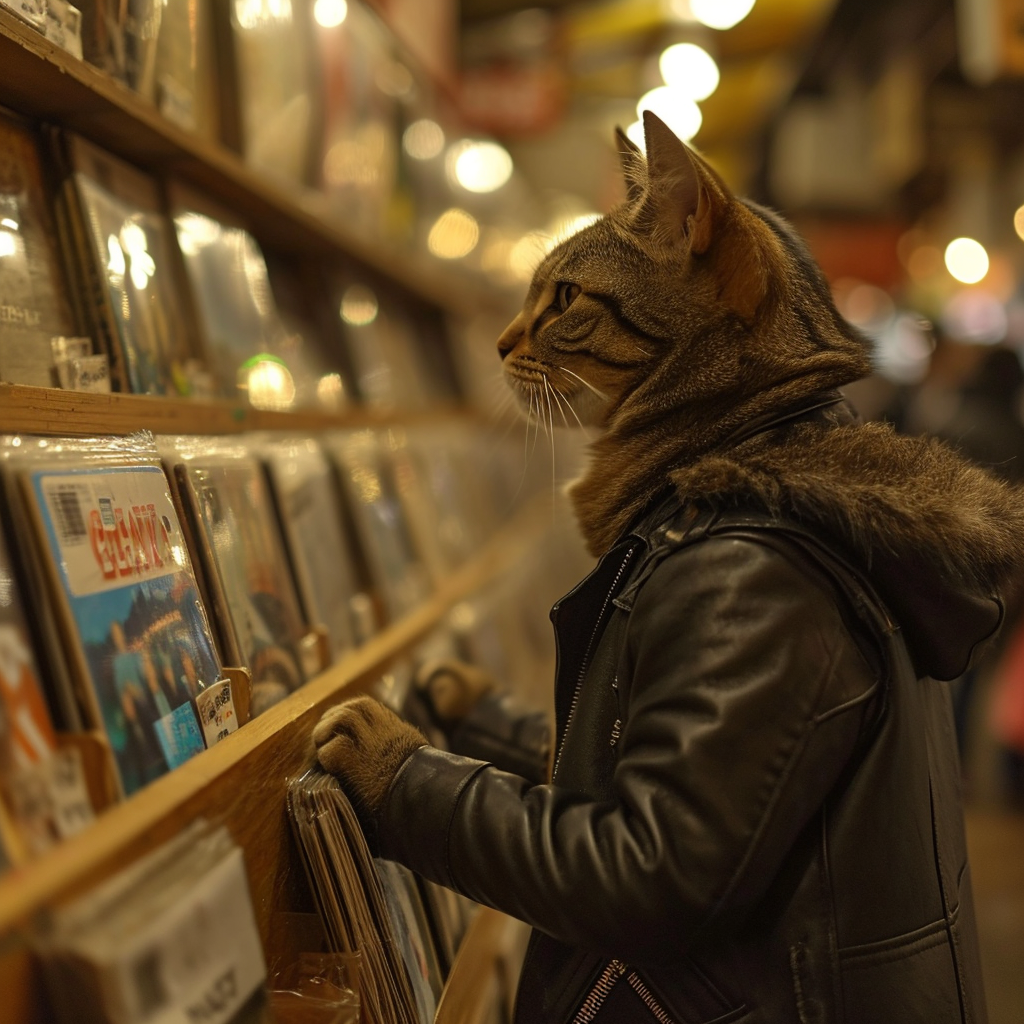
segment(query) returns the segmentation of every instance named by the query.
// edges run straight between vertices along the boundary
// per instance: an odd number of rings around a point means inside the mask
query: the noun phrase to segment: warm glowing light
[[[424,118],[414,122],[407,127],[403,135],[403,147],[409,156],[418,160],[428,160],[439,155],[444,146],[445,138],[442,128],[434,121]]]
[[[679,91],[693,100],[698,101],[706,99],[717,89],[720,78],[718,66],[712,57],[701,47],[691,43],[680,43],[669,46],[659,57],[659,68],[666,85]]]
[[[1014,214],[1014,227],[1017,234],[1024,241],[1024,206],[1020,206]]]
[[[962,237],[950,242],[946,248],[944,257],[947,270],[958,281],[965,284],[973,284],[982,280],[988,272],[989,266],[988,254],[982,245],[974,239]]]
[[[236,0],[234,7],[237,20],[240,26],[245,29],[257,29],[292,22],[292,11],[291,0]]]
[[[749,14],[754,5],[755,0],[689,0],[689,6],[693,17],[706,26],[712,28],[722,30],[731,28],[737,24]]]
[[[669,86],[662,86],[651,90],[642,97],[637,105],[637,116],[642,119],[643,110],[649,110],[655,114],[678,136],[685,141],[692,139],[701,128],[702,116],[700,109],[694,101],[683,93]]]
[[[355,326],[361,326],[370,324],[375,320],[378,314],[378,301],[373,291],[367,286],[360,284],[354,284],[347,289],[342,298],[340,309],[340,315],[345,323]]]
[[[407,96],[412,92],[415,84],[412,74],[405,65],[397,61],[391,61],[381,65],[378,69],[375,76],[375,83],[379,89],[387,95],[396,98]]]
[[[512,158],[504,148],[497,143],[463,140],[450,147],[446,160],[446,167],[450,178],[467,190],[477,193],[488,193],[496,190],[507,182],[513,170]]]
[[[341,376],[337,373],[330,373],[319,378],[316,388],[316,394],[319,404],[325,408],[334,409],[340,408],[344,404],[345,396],[345,389]]]
[[[15,232],[19,231],[19,226],[18,222],[9,217],[0,218],[0,226],[1,226]]]
[[[0,258],[14,255],[17,249],[17,238],[11,231],[0,231]]]
[[[107,240],[108,254],[107,272],[111,274],[122,278],[126,270],[126,261],[124,253],[119,241],[115,235],[109,235]]]
[[[181,250],[187,256],[194,256],[202,249],[218,241],[221,235],[221,226],[214,220],[197,213],[188,212],[175,217],[175,225]]]
[[[294,401],[296,391],[292,375],[283,362],[272,356],[265,355],[256,357],[246,365],[247,372],[245,380],[250,402],[256,408],[272,410],[282,410],[290,408]]]
[[[346,0],[316,0],[313,11],[315,21],[323,28],[334,28],[342,24],[347,17],[348,7]]]
[[[366,187],[374,185],[380,178],[389,146],[389,129],[379,121],[371,120],[358,127],[351,136],[339,140],[330,147],[324,158],[324,176],[328,185]]]
[[[455,259],[464,257],[475,248],[479,239],[479,227],[477,221],[467,212],[458,208],[451,208],[443,213],[434,224],[429,233],[427,243],[429,251],[439,257],[446,259]]]

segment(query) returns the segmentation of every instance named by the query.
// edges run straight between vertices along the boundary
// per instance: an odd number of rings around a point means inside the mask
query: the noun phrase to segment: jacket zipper
[[[611,960],[596,980],[573,1019],[571,1024],[589,1024],[594,1020],[616,984],[624,977],[634,992],[639,997],[658,1024],[676,1024],[655,998],[637,973],[618,960]]]
[[[579,700],[586,671],[588,667],[591,654],[608,606],[625,571],[635,552],[636,548],[632,547],[627,552],[606,595],[582,660],[561,741],[556,756],[552,772],[552,780],[556,777],[562,753]]]

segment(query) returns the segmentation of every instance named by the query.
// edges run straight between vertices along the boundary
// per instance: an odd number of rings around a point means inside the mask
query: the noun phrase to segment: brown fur
[[[343,782],[347,794],[361,811],[372,819],[380,810],[394,776],[410,754],[428,742],[420,731],[400,718],[391,710],[371,697],[360,696],[329,709],[314,728],[313,737],[320,765]]]
[[[791,228],[771,212],[732,196],[716,173],[651,114],[644,115],[648,159],[619,133],[628,199],[611,214],[554,248],[538,269],[522,312],[498,341],[508,379],[521,396],[553,422],[556,407],[602,428],[584,475],[569,490],[589,550],[597,556],[607,550],[671,478],[683,496],[724,504],[749,504],[820,524],[868,563],[879,546],[898,553],[911,547],[955,575],[987,587],[1001,581],[1024,555],[1024,516],[1018,495],[937,444],[902,438],[883,426],[795,426],[736,442],[750,424],[797,407],[870,373],[868,343],[838,315],[823,275]],[[579,289],[566,309],[559,304],[559,284],[568,282]],[[600,401],[580,381],[580,377],[602,393]]]

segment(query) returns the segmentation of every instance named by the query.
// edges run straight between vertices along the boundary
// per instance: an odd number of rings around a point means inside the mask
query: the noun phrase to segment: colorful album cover
[[[410,611],[427,595],[429,588],[426,570],[419,558],[405,518],[384,444],[372,431],[358,431],[353,433],[328,435],[324,440],[325,446],[337,465],[357,535],[387,616],[394,619]]]
[[[193,357],[174,265],[174,243],[170,222],[162,211],[157,184],[138,170],[98,150],[75,137],[69,143],[75,189],[85,233],[83,258],[92,264],[90,279],[99,284],[93,300],[99,305],[97,325],[111,351],[113,376],[137,394],[189,394]]]
[[[200,691],[221,679],[220,664],[164,473],[158,466],[139,464],[130,466],[56,466],[29,471],[30,490],[63,597],[95,721],[110,741],[124,793],[130,794],[205,748],[193,703]]]
[[[227,607],[217,610],[218,619],[223,614],[230,622],[233,644],[242,663],[252,673],[254,716],[305,682],[300,645],[307,634],[263,469],[255,459],[244,457],[221,458],[189,459],[175,469],[185,485],[183,489],[201,535],[199,541],[209,575],[217,581],[218,596]]]
[[[354,645],[354,629],[352,599],[359,591],[351,555],[344,529],[343,508],[335,474],[325,455],[313,440],[282,442],[266,447],[264,455],[307,623],[327,629],[332,655],[336,656]]]
[[[0,115],[0,378],[2,382],[47,387],[56,386],[51,338],[76,334],[60,267],[56,237],[43,185],[41,162],[34,133],[11,117]]]
[[[287,356],[287,333],[278,314],[264,256],[255,238],[246,230],[233,224],[225,217],[211,216],[182,189],[175,189],[172,210],[175,229],[199,323],[211,364],[225,396],[245,395],[254,405],[286,409],[294,403],[296,384]]]

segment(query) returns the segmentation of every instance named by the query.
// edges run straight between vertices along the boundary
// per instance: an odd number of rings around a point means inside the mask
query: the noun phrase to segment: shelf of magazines
[[[212,113],[207,117],[175,116],[173,75],[165,75],[161,85],[150,72],[147,84],[119,79],[60,46],[11,12],[12,3],[0,3],[0,105],[40,122],[70,128],[117,157],[159,177],[168,173],[229,209],[241,219],[258,227],[262,244],[282,253],[320,259],[344,254],[431,304],[458,313],[495,303],[493,292],[424,252],[418,253],[389,240],[382,229],[394,200],[378,182],[368,193],[332,194],[304,183],[305,168],[315,147],[311,117],[292,119],[291,127],[306,124],[306,136],[299,141],[286,132],[276,145],[261,145],[252,135],[259,125],[259,110],[247,116],[237,106],[268,101],[266,62],[237,72],[256,76],[249,92],[264,93],[249,100],[241,93],[226,101],[209,94],[196,101],[213,109],[225,104],[229,113]],[[249,139],[241,126],[235,128],[235,149],[229,148],[203,123],[230,119],[248,118]],[[323,125],[325,136],[361,127],[364,115],[341,109],[338,116],[356,118],[351,124]],[[303,84],[302,109],[317,107],[316,82]],[[383,52],[396,45],[390,34],[378,26],[370,31]],[[282,63],[287,53],[269,51],[263,56],[273,63]],[[282,104],[293,98],[284,84],[274,95]],[[399,63],[382,52],[377,61],[386,69]],[[237,91],[233,81],[216,84],[227,96]],[[419,82],[409,95],[434,92]],[[364,223],[370,209],[377,210],[374,224]],[[288,152],[287,166],[277,166],[277,157]],[[344,55],[345,48],[336,46],[323,52]],[[282,125],[264,110],[264,122]],[[223,66],[230,70],[234,55]],[[187,5],[167,4],[168,10]]]
[[[399,444],[386,446],[406,484],[387,498],[378,436],[366,430],[308,440],[274,437],[198,441],[193,437],[144,441],[141,436],[85,441],[25,438],[4,460],[3,491],[22,543],[27,528],[44,551],[30,576],[47,591],[47,602],[31,604],[32,615],[51,620],[70,657],[71,693],[92,701],[93,753],[116,750],[104,767],[108,793],[117,797],[90,825],[0,874],[0,973],[15,1022],[43,1021],[43,995],[31,953],[39,919],[151,852],[200,818],[225,827],[244,853],[256,924],[268,964],[301,952],[283,921],[302,905],[306,885],[289,836],[285,809],[289,784],[311,766],[310,731],[323,710],[343,694],[369,691],[401,709],[416,658],[454,656],[476,661],[504,679],[532,682],[548,668],[547,631],[536,622],[538,591],[552,597],[578,569],[565,567],[566,541],[553,524],[548,495],[532,499],[485,540],[476,537],[457,564],[437,561],[452,522],[422,522],[396,545],[393,527],[403,501],[423,506],[425,493],[408,487],[413,461]],[[352,527],[366,539],[370,573],[387,573],[388,593],[375,596],[389,625],[362,638],[352,636],[360,615],[341,623],[320,615],[320,653],[334,662],[288,694],[288,677],[303,673],[296,657],[283,666],[283,644],[261,664],[258,638],[223,630],[247,595],[231,591],[245,570],[229,566],[232,544],[223,539],[236,500],[282,511],[295,527],[282,545],[293,567],[318,555],[338,588],[350,587],[342,561],[329,559],[331,531],[304,516],[323,515],[312,496],[328,457],[363,497]],[[223,650],[248,667],[267,707],[240,728],[231,722],[207,749],[188,757],[188,734],[198,732],[194,709],[240,711],[229,698],[204,703],[214,686],[160,718],[162,741],[150,760],[186,753],[174,769],[146,778],[144,759],[116,733],[112,695],[136,697],[127,676],[165,676],[166,662],[189,655],[184,680],[223,677]],[[125,586],[103,585],[92,562],[114,573],[119,555],[110,545],[128,507],[124,536],[145,548],[151,566],[161,551],[175,573]],[[78,784],[65,781],[48,810],[64,822],[89,805],[95,785],[82,792],[80,763]],[[434,539],[435,561],[402,569],[398,562],[419,552],[428,533]],[[273,547],[271,520],[264,535],[249,521],[244,546]],[[184,625],[200,585],[211,617]],[[5,631],[25,626],[11,615],[30,606],[17,600],[5,610]],[[292,577],[307,598],[318,586],[299,571]],[[224,726],[223,716],[201,714],[202,730]],[[97,522],[90,543],[83,543],[81,523]],[[338,602],[332,606],[367,612],[367,602]],[[490,939],[471,956],[497,957]],[[119,725],[123,730],[140,717],[141,702]],[[167,688],[152,678],[151,694],[167,696]],[[175,532],[175,522],[187,525],[188,543]],[[105,511],[115,526],[102,529]],[[305,536],[306,558],[296,551]]]

